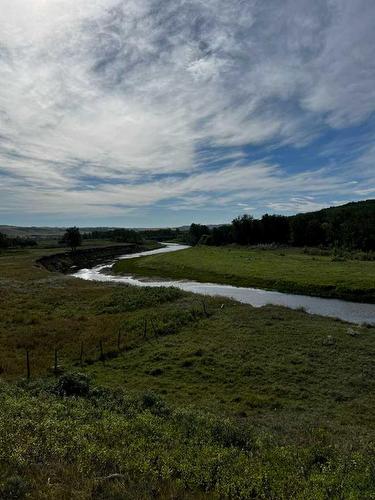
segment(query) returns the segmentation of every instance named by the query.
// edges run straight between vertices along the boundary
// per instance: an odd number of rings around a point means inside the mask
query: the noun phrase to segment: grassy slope
[[[299,293],[330,297],[344,298],[350,300],[367,301],[375,303],[375,262],[352,260],[341,262],[334,262],[330,256],[314,256],[308,255],[297,249],[269,250],[235,248],[237,247],[208,247],[201,246],[170,254],[150,256],[139,259],[120,261],[113,268],[119,274],[134,273],[145,276],[169,277],[180,279],[192,279],[204,282],[211,282],[279,290],[286,292]]]
[[[0,384],[1,415],[0,422],[2,437],[0,453],[0,498],[25,498],[42,499],[113,499],[132,498],[139,499],[172,498],[272,498],[277,499],[372,498],[375,489],[372,446],[367,443],[360,450],[335,446],[329,433],[321,429],[305,429],[300,432],[300,440],[291,444],[273,435],[259,432],[250,422],[233,420],[183,408],[171,408],[149,392],[134,400],[121,393],[104,392],[95,388],[88,396],[81,398],[63,398],[53,394],[53,387],[23,389]],[[107,478],[114,473],[120,475],[115,479]]]
[[[375,328],[360,328],[358,337],[347,335],[348,324],[277,307],[257,309],[222,299],[206,299],[207,317],[198,296],[171,289],[141,289],[81,281],[32,267],[39,250],[0,255],[0,297],[3,313],[0,318],[0,361],[4,378],[18,379],[24,375],[25,344],[32,346],[31,365],[33,376],[45,374],[52,364],[54,346],[59,346],[61,363],[68,368],[77,364],[81,340],[85,350],[83,371],[110,391],[101,398],[100,391],[83,400],[62,399],[50,393],[19,389],[3,384],[0,388],[1,409],[0,430],[3,439],[0,448],[0,492],[9,486],[9,476],[20,475],[37,498],[112,498],[138,491],[141,498],[170,495],[184,495],[208,492],[237,497],[312,498],[339,495],[367,496],[375,490],[372,462],[375,425],[374,376]],[[119,471],[125,476],[114,484],[104,484],[96,478]],[[163,398],[171,410],[164,412],[164,404],[140,395],[151,390]],[[105,363],[99,360],[98,342],[102,339],[107,358]],[[324,345],[328,334],[335,338],[335,345]],[[119,330],[121,334],[121,350],[116,349]],[[148,325],[144,339],[144,319]]]

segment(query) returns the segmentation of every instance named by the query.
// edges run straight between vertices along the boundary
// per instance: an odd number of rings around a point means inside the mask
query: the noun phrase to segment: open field
[[[192,279],[196,281],[218,283],[275,290],[286,292],[320,296],[375,303],[375,262],[354,260],[336,261],[332,256],[310,255],[299,249],[288,248],[278,249],[262,249],[231,247],[216,247],[199,246],[171,254],[150,256],[139,259],[119,261],[114,267],[115,272],[121,274],[132,273],[136,275],[180,279]]]
[[[375,328],[358,327],[354,336],[349,334],[349,325],[343,322],[277,307],[254,308],[228,300],[202,297],[173,289],[140,289],[109,284],[87,282],[35,267],[35,260],[47,251],[34,249],[29,251],[14,251],[0,255],[0,327],[1,405],[0,428],[3,438],[0,450],[0,497],[12,487],[30,491],[31,498],[123,498],[126,494],[140,499],[175,495],[181,498],[231,496],[237,498],[285,498],[368,497],[375,492],[373,465],[375,429],[375,374],[374,370]],[[80,398],[62,398],[54,388],[59,384],[52,372],[56,347],[60,369],[84,372],[92,380],[93,390]],[[30,350],[31,382],[19,382],[25,375],[25,347]],[[99,479],[114,472],[122,475],[113,481]],[[169,254],[172,259],[185,253]]]

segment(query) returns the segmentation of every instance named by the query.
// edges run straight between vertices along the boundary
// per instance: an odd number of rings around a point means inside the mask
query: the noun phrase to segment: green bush
[[[85,374],[72,372],[74,373],[67,373],[61,376],[59,379],[55,389],[56,393],[62,396],[87,396],[90,388],[89,379]]]
[[[6,500],[21,500],[25,498],[30,489],[29,483],[25,479],[21,477],[16,475],[17,476],[12,476],[4,480],[0,486],[0,498]]]

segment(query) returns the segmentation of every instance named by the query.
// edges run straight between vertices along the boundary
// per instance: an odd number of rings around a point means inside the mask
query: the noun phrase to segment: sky
[[[265,213],[291,214],[375,197],[375,0],[0,0],[0,224],[148,227],[227,222],[245,212],[257,217]]]

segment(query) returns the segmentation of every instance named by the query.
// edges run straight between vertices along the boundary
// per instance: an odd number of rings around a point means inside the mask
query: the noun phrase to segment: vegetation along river
[[[113,264],[109,263],[102,265],[98,265],[90,269],[82,269],[72,275],[86,280],[101,281],[108,281],[137,286],[162,287],[176,287],[186,291],[206,295],[227,297],[243,303],[249,304],[255,307],[260,307],[268,304],[284,306],[294,309],[303,308],[309,313],[338,318],[342,320],[358,324],[363,323],[375,324],[375,304],[357,303],[335,299],[330,299],[301,295],[276,292],[253,288],[240,287],[211,283],[203,283],[186,280],[161,280],[146,278],[137,278],[133,276],[119,276],[108,274]],[[188,248],[184,245],[174,244],[165,244],[164,248],[121,256],[119,259],[131,259],[147,255],[179,251]]]

